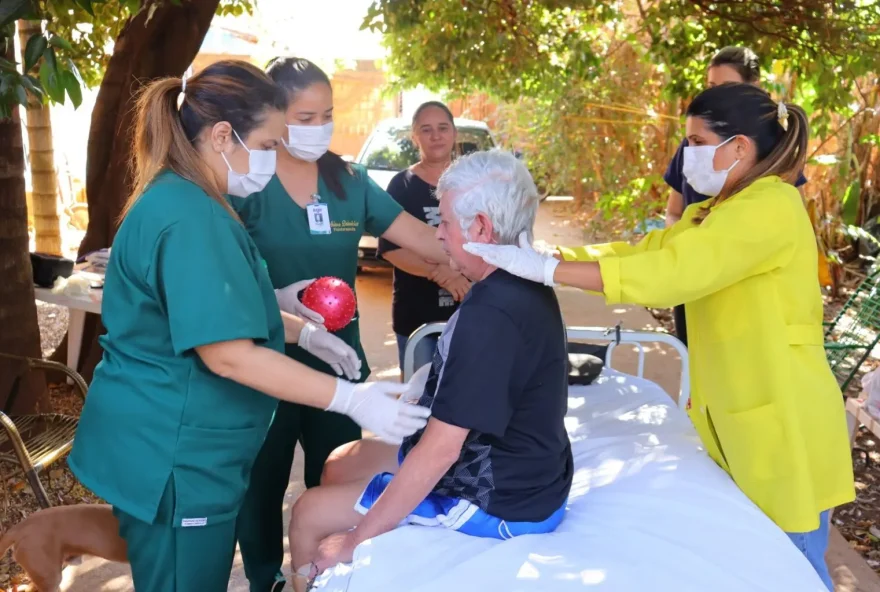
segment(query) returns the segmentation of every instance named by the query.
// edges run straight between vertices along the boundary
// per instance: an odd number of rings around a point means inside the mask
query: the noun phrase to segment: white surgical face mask
[[[714,157],[717,149],[734,139],[735,135],[718,145],[712,146],[684,146],[683,174],[687,182],[696,192],[709,197],[715,197],[720,193],[727,179],[729,172],[741,161],[737,160],[727,169],[719,171],[714,170]]]
[[[239,197],[247,197],[264,189],[276,172],[276,152],[272,150],[249,150],[237,133],[233,130],[240,143],[249,152],[249,171],[244,174],[235,172],[224,154],[220,153],[229,168],[228,175],[228,183],[227,194]]]
[[[305,125],[288,125],[289,143],[283,143],[291,156],[304,161],[312,162],[316,161],[328,151],[331,142],[334,126],[333,121],[319,126]]]

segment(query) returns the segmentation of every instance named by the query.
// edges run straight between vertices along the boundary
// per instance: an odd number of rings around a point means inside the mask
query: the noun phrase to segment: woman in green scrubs
[[[321,320],[302,308],[296,294],[312,279],[322,276],[335,276],[355,287],[359,241],[364,232],[386,239],[436,263],[449,261],[434,235],[434,229],[405,212],[396,201],[368,177],[365,168],[347,163],[329,150],[333,127],[333,98],[329,78],[320,68],[305,59],[277,58],[270,63],[267,74],[288,93],[286,142],[278,151],[277,171],[264,190],[245,200],[231,198],[233,204],[265,260],[282,309]],[[347,417],[295,404],[281,403],[263,448],[258,455],[246,500],[239,518],[239,542],[251,591],[265,592],[282,588],[283,536],[282,508],[297,439],[302,444],[306,487],[318,486],[325,461],[334,448],[361,438],[361,428]],[[360,341],[357,319],[335,334],[356,350],[361,361],[361,381],[366,379],[370,371]],[[329,373],[333,371],[322,361],[296,347],[287,347],[287,354],[310,367]]]
[[[226,590],[235,549],[235,519],[242,504],[254,460],[264,440],[279,399],[340,412],[395,441],[426,422],[393,396],[403,389],[398,383],[356,384],[315,371],[283,355],[284,343],[308,339],[311,350],[330,360],[339,340],[325,331],[305,333],[303,320],[280,312],[263,260],[223,194],[246,195],[263,187],[275,170],[275,147],[284,132],[287,97],[262,71],[242,61],[213,64],[183,85],[181,79],[165,79],[150,84],[139,98],[134,133],[135,176],[133,193],[113,245],[104,288],[102,318],[108,332],[100,338],[104,351],[81,417],[69,463],[75,475],[93,492],[113,505],[128,552],[137,592],[190,592],[194,590]]]

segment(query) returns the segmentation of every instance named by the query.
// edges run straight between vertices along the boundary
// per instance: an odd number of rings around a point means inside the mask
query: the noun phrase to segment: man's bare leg
[[[370,478],[377,474],[385,472],[396,474],[399,467],[397,459],[399,446],[391,444],[375,439],[362,439],[339,447],[332,452],[325,463],[321,479],[321,485],[336,485]]]
[[[308,578],[299,576],[297,572],[304,566],[310,566],[317,553],[318,546],[323,539],[333,534],[347,531],[355,527],[361,522],[362,516],[354,508],[355,504],[372,478],[372,475],[360,480],[338,485],[322,485],[308,490],[302,494],[293,507],[289,530],[294,590],[298,592],[305,592]]]

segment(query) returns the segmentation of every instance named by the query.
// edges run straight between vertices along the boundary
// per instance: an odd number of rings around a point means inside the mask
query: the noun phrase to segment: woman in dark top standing
[[[425,323],[447,321],[457,309],[459,303],[470,288],[470,282],[458,271],[446,264],[435,264],[424,259],[410,250],[400,247],[382,237],[379,242],[379,254],[394,266],[393,278],[392,323],[397,339],[401,372],[404,366],[404,352],[409,336]],[[439,224],[439,205],[434,193],[440,176],[450,166],[456,139],[456,131],[452,113],[444,103],[432,101],[420,105],[413,117],[413,140],[420,152],[420,162],[397,174],[389,183],[387,191],[409,214],[434,227]],[[431,362],[437,340],[435,336],[421,340],[415,352],[415,370]]]
[[[707,73],[707,84],[709,88],[730,82],[751,84],[759,87],[760,77],[760,67],[757,55],[750,49],[743,47],[725,47],[717,52],[710,61]],[[683,139],[667,169],[664,179],[672,190],[667,203],[666,216],[666,227],[671,226],[680,220],[682,213],[689,205],[706,201],[709,197],[696,192],[688,183],[683,174],[684,149],[687,145],[687,140]],[[687,336],[684,305],[674,307],[674,320],[677,337],[687,346]],[[803,193],[802,187],[808,180],[801,174],[795,185]]]

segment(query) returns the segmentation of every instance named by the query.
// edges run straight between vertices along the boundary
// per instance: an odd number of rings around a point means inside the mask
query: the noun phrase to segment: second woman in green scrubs
[[[364,232],[390,241],[437,263],[448,260],[429,226],[406,213],[396,201],[370,179],[362,166],[350,165],[328,150],[333,131],[333,98],[329,78],[319,67],[304,59],[278,58],[268,66],[268,75],[288,93],[286,144],[278,150],[277,171],[264,190],[245,200],[232,198],[232,202],[265,260],[282,309],[309,316],[310,312],[302,310],[297,295],[307,281],[322,276],[335,276],[355,287],[359,241]],[[334,448],[361,438],[361,428],[349,418],[291,403],[280,405],[254,468],[251,483],[239,520],[238,535],[245,568],[252,592],[265,592],[282,587],[283,529],[282,508],[297,439],[305,452],[305,486],[318,486],[325,461]],[[358,318],[335,334],[357,351],[361,363],[359,380],[365,380],[370,372],[360,341]],[[299,348],[287,346],[287,354],[313,368],[332,374],[332,367]]]
[[[402,385],[389,383],[353,384],[313,370],[282,355],[285,342],[295,343],[301,338],[304,322],[279,310],[262,257],[223,195],[229,193],[245,196],[264,185],[275,169],[275,147],[283,133],[287,97],[258,69],[244,62],[228,61],[211,65],[182,86],[180,78],[153,81],[139,98],[134,131],[134,189],[112,249],[103,295],[102,320],[108,332],[100,338],[104,351],[81,416],[68,464],[84,485],[111,504],[127,546],[134,584],[138,592],[183,592],[226,589],[235,550],[235,525],[255,459],[265,437],[279,399],[346,413],[366,427],[383,431],[394,440],[419,428],[426,421],[412,416],[412,408],[391,396],[402,391]],[[312,349],[320,353],[337,345],[331,335],[311,336]]]

